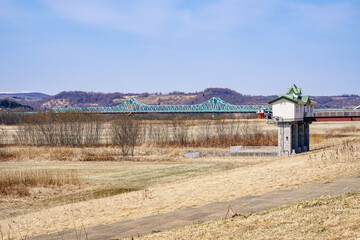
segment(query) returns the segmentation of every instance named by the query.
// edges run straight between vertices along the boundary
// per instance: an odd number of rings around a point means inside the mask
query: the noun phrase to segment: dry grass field
[[[122,156],[120,148],[106,145],[95,147],[63,147],[6,145],[1,148],[0,177],[1,182],[8,178],[6,174],[18,171],[24,174],[43,172],[47,173],[39,179],[59,179],[59,184],[38,183],[30,184],[18,183],[18,187],[26,188],[26,194],[8,191],[0,194],[0,236],[4,239],[19,239],[44,233],[55,232],[70,228],[80,228],[158,214],[182,208],[199,206],[216,201],[229,201],[239,197],[250,195],[260,195],[278,189],[292,189],[313,182],[326,183],[345,176],[360,176],[360,122],[343,122],[341,123],[312,123],[311,128],[311,151],[293,156],[277,158],[215,157],[191,159],[185,158],[183,154],[190,151],[205,149],[185,146],[161,146],[144,143],[135,148],[134,156]],[[307,208],[298,210],[295,205],[258,214],[248,217],[193,226],[152,236],[167,239],[188,239],[193,237],[186,232],[194,231],[194,237],[213,239],[237,237],[248,238],[254,234],[260,238],[269,226],[276,225],[275,231],[268,234],[269,238],[276,236],[276,231],[283,234],[278,236],[286,238],[286,232],[294,226],[280,223],[290,221],[300,229],[303,224],[312,229],[323,226],[310,218],[308,222],[299,222],[299,217]],[[357,194],[323,199],[326,203],[314,208],[313,218],[316,219],[316,212],[335,208],[344,201],[353,202],[360,201]],[[262,121],[249,121],[252,125],[264,131],[274,132],[276,127],[267,125]],[[356,228],[349,222],[355,220],[346,216],[350,213],[338,211],[341,220],[348,218],[350,229]],[[65,181],[68,177],[58,177],[65,172],[74,173],[73,181]],[[217,226],[224,235],[215,235]],[[329,234],[329,238],[336,239],[336,235]],[[9,131],[16,131],[11,127],[5,127]],[[291,220],[286,220],[295,212]],[[201,235],[206,231],[209,235]],[[254,228],[258,224],[261,228]]]
[[[185,239],[320,239],[360,239],[360,193],[350,193],[334,197],[324,197],[319,199],[308,201],[298,202],[292,205],[273,209],[249,215],[239,216],[230,219],[210,222],[200,223],[168,231],[152,234],[134,239],[176,239],[180,240]]]

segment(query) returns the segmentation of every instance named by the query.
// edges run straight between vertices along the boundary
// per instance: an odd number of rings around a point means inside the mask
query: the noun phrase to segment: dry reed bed
[[[4,195],[27,196],[30,195],[30,189],[36,187],[62,186],[65,185],[76,185],[80,184],[80,182],[77,173],[73,171],[56,170],[42,169],[31,169],[29,170],[0,170],[0,196]]]
[[[251,195],[260,195],[278,189],[291,189],[308,183],[319,182],[324,183],[345,176],[359,176],[360,170],[360,161],[359,157],[360,147],[359,140],[355,139],[347,142],[336,141],[341,145],[339,150],[335,147],[331,148],[326,158],[321,159],[321,151],[317,151],[283,158],[262,159],[255,164],[220,172],[190,178],[150,187],[145,190],[127,193],[103,199],[98,199],[61,206],[1,221],[0,225],[5,229],[10,225],[19,228],[23,237],[27,232],[30,236],[55,231],[82,226],[90,226],[137,218],[167,212],[181,208],[199,206],[216,201],[229,201],[242,196]]]
[[[170,147],[155,148],[147,145],[143,145],[135,148],[135,156],[124,156],[119,148],[110,146],[88,147],[55,147],[43,146],[39,147],[33,146],[10,146],[0,149],[0,161],[69,161],[73,162],[78,161],[174,161],[180,160],[184,152],[191,150],[191,148],[176,147],[178,148]]]
[[[11,144],[44,146],[42,145],[59,146],[94,146],[116,144],[116,132],[124,126],[128,126],[123,129],[129,130],[127,136],[135,137],[136,141],[136,145],[145,143],[149,144],[192,146],[196,147],[201,146],[225,146],[237,144],[240,139],[243,145],[276,145],[277,142],[271,140],[276,139],[276,128],[269,128],[264,121],[241,119],[234,119],[230,120],[220,118],[215,120],[185,120],[178,118],[172,120],[152,121],[134,120],[133,118],[125,117],[115,118],[110,122],[106,122],[97,116],[65,113],[67,114],[41,114],[35,115],[27,121],[17,126],[11,127],[6,127],[0,126],[0,143]],[[131,128],[128,123],[129,123],[133,123]],[[262,133],[266,133],[264,137]]]
[[[310,125],[310,132],[314,134],[327,135],[331,135],[334,133],[340,134],[347,133],[347,134],[360,131],[360,121],[349,122],[345,121],[339,121],[337,122],[315,122]]]
[[[289,206],[269,210],[249,215],[237,217],[231,219],[215,221],[197,224],[163,232],[151,234],[137,239],[176,239],[180,240],[184,239],[320,239],[360,239],[360,193],[350,193],[335,197],[324,197],[319,199],[308,201],[298,202]]]

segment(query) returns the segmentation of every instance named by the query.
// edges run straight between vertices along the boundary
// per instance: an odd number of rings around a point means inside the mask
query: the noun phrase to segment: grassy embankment
[[[3,215],[0,224],[4,232],[9,231],[9,224],[20,231],[16,235],[27,236],[81,226],[90,226],[137,218],[170,211],[181,208],[199,206],[216,201],[228,201],[245,195],[258,195],[278,189],[292,189],[307,183],[332,181],[341,176],[360,176],[359,145],[359,126],[347,123],[338,124],[318,123],[311,125],[311,147],[312,151],[294,156],[279,158],[239,158],[229,157],[225,158],[187,159],[182,156],[184,152],[197,149],[192,147],[161,147],[146,145],[137,148],[134,157],[123,158],[118,150],[110,147],[92,148],[49,147],[15,146],[9,147],[6,151],[18,157],[0,163],[1,170],[19,169],[53,169],[72,170],[76,172],[80,181],[78,185],[68,184],[53,192],[41,194],[37,190],[35,195],[11,198],[3,195],[1,205]],[[113,157],[110,161],[93,161],[104,153]],[[121,194],[116,189],[137,190]],[[83,157],[94,156],[90,161],[83,161]],[[263,125],[263,129],[275,130],[270,126]],[[55,188],[42,186],[43,190]]]

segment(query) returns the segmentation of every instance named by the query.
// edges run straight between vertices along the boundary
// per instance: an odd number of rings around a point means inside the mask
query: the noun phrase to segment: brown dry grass
[[[237,217],[231,219],[215,221],[191,225],[173,230],[152,234],[137,239],[218,239],[320,239],[360,239],[360,193],[350,193],[335,197],[325,197],[315,200],[298,202],[289,206],[269,210],[245,216]]]
[[[24,169],[33,170],[46,168],[55,171],[76,171],[82,184],[77,186],[69,185],[63,186],[37,187],[29,189],[31,195],[22,197],[16,196],[9,197],[0,195],[0,202],[1,208],[0,215],[0,219],[4,219],[25,214],[31,212],[43,210],[57,206],[71,203],[113,196],[119,194],[130,191],[145,189],[152,185],[166,182],[170,182],[185,178],[210,172],[218,171],[225,167],[225,163],[173,162],[154,161],[149,162],[107,161],[92,161],[88,162],[80,161],[47,161],[43,160],[37,161],[32,160],[28,161],[11,161],[0,163],[0,168],[4,171],[14,171],[17,169]]]
[[[316,144],[324,142],[325,138],[325,136],[320,134],[310,134],[310,141],[312,144]]]
[[[328,130],[326,131],[326,135],[331,136],[331,135],[349,133],[354,133],[360,131],[360,130],[357,125],[353,124],[349,125],[347,125],[336,129],[334,130]]]
[[[348,158],[339,151],[337,159],[335,154],[330,154],[326,160],[321,159],[321,150],[293,156],[280,158],[250,158],[243,159],[227,158],[229,162],[252,162],[241,167],[183,179],[172,182],[149,186],[146,190],[136,191],[122,194],[103,199],[96,199],[52,208],[1,221],[0,225],[6,226],[13,220],[28,230],[29,234],[34,235],[46,232],[52,232],[70,227],[68,223],[84,224],[84,226],[90,226],[137,218],[171,211],[180,208],[200,206],[216,201],[229,201],[242,196],[253,195],[261,195],[274,190],[295,188],[307,183],[320,182],[328,182],[344,176],[358,176],[360,172],[360,161],[359,157],[360,145],[358,139],[350,142],[353,149],[346,152],[355,152],[354,157]],[[32,224],[32,219],[37,219],[37,224]],[[339,144],[343,144],[339,139],[335,140]],[[77,212],[76,216],[71,215],[71,212]],[[137,177],[133,177],[135,182]],[[338,150],[333,149],[334,153]],[[309,160],[310,155],[312,160]]]
[[[182,154],[189,150],[189,148],[177,147],[178,148],[170,147],[165,147],[157,148],[150,146],[144,145],[136,148],[135,151],[135,156],[123,156],[121,149],[110,146],[88,147],[69,147],[29,146],[8,146],[3,149],[3,158],[0,157],[1,161],[62,161],[66,162],[85,161],[144,161],[148,162],[157,161],[176,161],[182,159]]]
[[[359,132],[360,130],[360,122],[358,121],[350,122],[344,121],[341,121],[337,122],[315,122],[310,125],[310,132],[313,133],[325,135],[332,135],[332,133],[341,133],[345,132],[343,130],[349,129],[353,129],[350,131]]]
[[[36,187],[59,186],[70,184],[73,185],[78,185],[80,182],[77,173],[73,171],[56,170],[42,169],[30,170],[0,170],[0,195],[9,195],[26,196],[30,195],[30,189]]]
[[[7,149],[3,148],[0,146],[0,161],[6,161],[12,159],[13,159],[17,156],[13,153],[8,151]]]
[[[147,120],[141,121],[141,132],[138,146],[142,144],[153,145],[162,147],[167,146],[210,147],[221,147],[240,144],[248,146],[253,145],[260,146],[258,145],[277,146],[276,135],[277,134],[276,127],[267,126],[263,121],[242,119],[194,120],[189,120],[175,119],[173,120],[159,120],[149,121]],[[112,145],[111,123],[102,123],[103,129],[97,143],[87,143],[83,141],[89,137],[87,131],[83,131],[77,135],[70,137],[68,133],[64,134],[61,129],[54,129],[50,132],[45,134],[35,128],[30,124],[22,126],[7,126],[3,127],[3,134],[6,138],[5,143],[21,146],[28,145],[35,145],[39,146],[50,145],[54,146],[67,145],[87,147],[91,146],[100,147]],[[175,136],[180,133],[186,135],[183,143]],[[67,119],[65,115],[64,117],[54,118],[60,121],[65,120],[68,125],[72,122]],[[35,122],[41,121],[44,116],[38,115]],[[44,140],[48,138],[53,139],[51,143]],[[75,119],[77,116],[70,116]],[[79,118],[84,118],[80,114]],[[79,122],[80,126],[85,127]],[[80,142],[74,143],[75,140]],[[179,131],[176,135],[175,131]]]
[[[0,223],[4,230],[15,221],[20,228],[22,233],[28,232],[30,236],[70,228],[74,224],[78,226],[90,226],[137,218],[171,211],[179,208],[199,206],[216,201],[229,201],[242,196],[253,195],[260,195],[274,190],[295,188],[307,183],[322,182],[328,182],[344,176],[360,176],[359,138],[350,138],[338,137],[329,139],[326,135],[325,130],[331,128],[330,124],[312,124],[311,131],[324,137],[324,141],[320,140],[315,144],[311,142],[311,149],[317,149],[310,152],[288,157],[276,158],[239,158],[233,157],[221,158],[217,157],[196,159],[187,159],[182,157],[182,153],[200,149],[175,147],[163,148],[158,148],[145,145],[137,149],[137,158],[145,162],[123,162],[133,166],[141,163],[143,171],[130,171],[121,165],[110,165],[114,172],[105,174],[101,169],[107,164],[118,164],[118,162],[81,162],[81,164],[89,164],[88,171],[81,174],[90,176],[93,183],[104,183],[104,179],[112,182],[118,171],[126,171],[116,181],[123,182],[125,186],[138,181],[142,178],[151,180],[147,186],[141,190],[126,193],[110,197],[39,209],[35,212],[25,212],[20,216],[2,219]],[[3,163],[8,165],[21,166],[32,163],[50,165],[58,162],[46,162],[53,148],[41,147],[42,148],[24,147],[19,150],[14,147],[13,151],[19,154],[21,161]],[[157,173],[155,165],[161,161],[168,161],[162,164],[189,163],[199,165],[217,163],[226,164],[221,171],[206,171],[196,174],[182,175],[185,170],[182,169],[163,171],[164,175],[160,175],[154,178]],[[110,148],[103,149],[79,148],[56,148],[55,160],[65,155],[72,162],[62,161],[63,166],[71,169],[80,162],[83,151],[107,151],[111,152],[117,150]],[[340,126],[336,124],[336,130],[348,126],[343,122]],[[31,159],[27,153],[23,155],[23,149],[32,153]],[[359,135],[358,131],[350,132],[350,136]],[[166,179],[162,176],[172,177]],[[274,126],[269,126],[270,131]],[[327,154],[325,150],[331,150]],[[116,157],[115,160],[122,160]]]
[[[277,146],[278,142],[277,137],[277,133],[257,133],[246,136],[239,136],[241,135],[229,136],[224,138],[213,136],[208,139],[200,138],[194,139],[185,143],[181,143],[173,141],[164,142],[156,144],[157,146],[162,147],[176,146],[197,147],[210,148],[208,147],[217,148],[222,147],[226,148],[230,146],[238,145],[247,146]]]

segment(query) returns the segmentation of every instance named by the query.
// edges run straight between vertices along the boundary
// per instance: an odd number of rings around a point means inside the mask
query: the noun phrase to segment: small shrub
[[[133,157],[134,153],[134,149],[139,139],[140,134],[140,130],[141,130],[139,121],[136,120],[131,117],[127,116],[120,116],[119,118],[112,122],[111,128],[112,138],[113,145],[120,146],[123,154],[123,156],[132,155]]]

